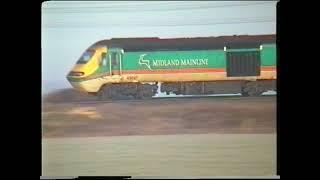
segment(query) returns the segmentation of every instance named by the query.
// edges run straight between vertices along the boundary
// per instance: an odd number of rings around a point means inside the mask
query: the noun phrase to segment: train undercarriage
[[[157,94],[158,90],[158,85],[160,85],[160,92],[165,93],[168,95],[171,93],[178,95],[200,95],[223,94],[235,94],[240,93],[244,96],[260,96],[264,92],[272,90],[272,91],[276,91],[276,80],[260,80],[256,81],[232,81],[210,82],[169,82],[148,84],[136,83],[107,84],[102,87],[99,92],[95,94],[99,100],[134,99],[146,99],[151,98]]]

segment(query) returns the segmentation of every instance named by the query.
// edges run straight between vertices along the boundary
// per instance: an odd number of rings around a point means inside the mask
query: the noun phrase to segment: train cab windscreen
[[[91,59],[95,52],[95,50],[89,50],[85,51],[77,62],[77,64],[85,64]]]

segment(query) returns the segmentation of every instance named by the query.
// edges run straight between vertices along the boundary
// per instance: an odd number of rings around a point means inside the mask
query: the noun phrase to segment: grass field
[[[190,134],[186,135],[164,135],[142,136],[125,136],[103,137],[75,138],[48,138],[42,140],[42,176],[69,176],[92,175],[119,175],[142,176],[245,176],[271,176],[276,174],[276,134]]]

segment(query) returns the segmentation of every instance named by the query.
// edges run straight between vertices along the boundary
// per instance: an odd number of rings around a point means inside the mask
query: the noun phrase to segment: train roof
[[[267,44],[276,43],[276,34],[270,34],[266,35],[238,35],[230,36],[208,37],[182,38],[174,38],[162,39],[157,37],[141,38],[114,38],[106,40],[98,41],[90,47],[101,46],[106,46],[110,48],[121,48],[125,51],[143,51],[166,50],[198,50],[221,49],[227,46],[227,49],[252,48],[258,48],[262,44]]]

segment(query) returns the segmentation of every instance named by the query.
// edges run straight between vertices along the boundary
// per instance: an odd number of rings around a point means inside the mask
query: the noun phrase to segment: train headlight
[[[79,72],[71,71],[69,74],[69,76],[83,76],[84,74],[84,72]]]

